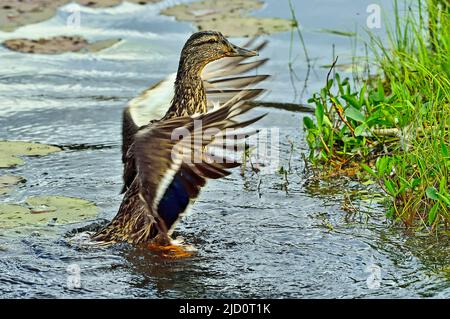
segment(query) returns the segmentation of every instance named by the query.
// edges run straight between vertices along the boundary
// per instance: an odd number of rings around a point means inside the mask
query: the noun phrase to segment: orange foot
[[[178,244],[174,245],[175,244],[167,245],[162,245],[155,243],[150,243],[146,245],[148,249],[163,257],[168,258],[173,258],[175,259],[180,258],[184,258],[193,256],[195,252],[190,246],[186,246]]]

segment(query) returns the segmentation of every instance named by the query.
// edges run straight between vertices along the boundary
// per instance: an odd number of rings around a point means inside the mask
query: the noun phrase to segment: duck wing
[[[128,155],[128,151],[139,128],[146,125],[150,122],[158,120],[164,116],[169,108],[174,95],[174,84],[176,77],[176,72],[146,90],[140,95],[130,101],[124,110],[123,114],[122,135],[122,161],[124,165],[123,179],[124,183],[121,193],[124,193],[130,186],[136,175],[136,171],[134,162],[132,155]],[[208,106],[211,108],[215,105],[221,105],[239,95],[243,90],[252,91],[254,96],[246,95],[247,99],[251,99],[257,96],[262,91],[259,89],[252,89],[251,87],[266,79],[269,75],[260,75],[242,76],[242,74],[254,70],[268,61],[268,59],[264,59],[251,62],[245,62],[249,57],[235,57],[231,58],[224,58],[209,64],[203,72],[202,76],[206,93]],[[258,45],[254,46],[255,38],[253,38],[243,46],[252,50],[261,51],[268,44],[267,40]]]
[[[156,122],[142,128],[136,133],[132,147],[137,169],[137,176],[135,181],[139,186],[139,196],[145,204],[150,219],[156,222],[157,227],[160,232],[170,235],[174,225],[191,201],[196,198],[208,179],[216,179],[224,177],[231,173],[228,169],[239,166],[239,162],[229,156],[236,156],[234,147],[226,147],[227,151],[219,155],[215,154],[211,151],[214,147],[223,148],[223,142],[242,141],[253,132],[248,132],[230,136],[228,129],[241,129],[257,121],[266,114],[243,121],[235,119],[239,116],[254,107],[246,102],[249,92],[243,91],[238,98],[216,109],[195,117],[182,117]],[[201,127],[197,124],[201,121]]]

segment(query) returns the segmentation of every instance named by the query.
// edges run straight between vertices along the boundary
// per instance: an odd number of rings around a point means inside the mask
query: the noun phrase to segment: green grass
[[[306,138],[310,148],[309,161],[322,172],[340,172],[362,180],[367,179],[375,180],[390,199],[386,214],[391,219],[420,231],[437,232],[447,232],[450,221],[450,196],[449,188],[450,156],[449,134],[450,118],[450,34],[449,1],[419,0],[402,16],[395,1],[396,20],[394,26],[388,26],[388,43],[372,35],[370,45],[379,73],[354,86],[337,74],[332,78],[328,78],[326,87],[311,97],[310,102],[316,104],[315,122],[307,116],[302,120],[307,133]]]

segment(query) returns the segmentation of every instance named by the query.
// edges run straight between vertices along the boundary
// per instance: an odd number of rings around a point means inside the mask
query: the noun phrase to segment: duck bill
[[[226,56],[233,57],[249,57],[258,56],[258,52],[253,50],[250,50],[236,46],[237,45],[232,45],[233,50]]]

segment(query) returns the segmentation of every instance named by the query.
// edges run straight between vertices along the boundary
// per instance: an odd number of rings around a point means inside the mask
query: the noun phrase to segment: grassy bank
[[[450,34],[449,1],[417,0],[409,11],[401,15],[395,3],[396,17],[394,25],[388,27],[388,42],[371,35],[370,47],[375,57],[378,73],[355,85],[330,71],[326,86],[309,100],[316,105],[315,122],[306,116],[303,121],[310,150],[309,161],[323,174],[346,174],[362,180],[370,179],[378,183],[390,199],[386,215],[393,220],[419,231],[438,232],[450,232],[450,200],[449,183],[450,161],[449,129],[450,123]]]

